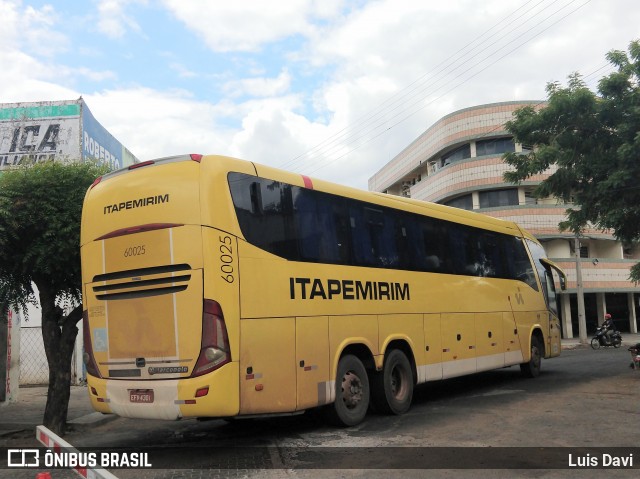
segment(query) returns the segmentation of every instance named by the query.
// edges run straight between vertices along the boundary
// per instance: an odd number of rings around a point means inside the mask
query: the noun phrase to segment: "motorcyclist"
[[[606,313],[604,317],[604,321],[602,325],[603,330],[605,334],[605,338],[608,344],[612,344],[612,335],[615,329],[613,320],[611,314]]]

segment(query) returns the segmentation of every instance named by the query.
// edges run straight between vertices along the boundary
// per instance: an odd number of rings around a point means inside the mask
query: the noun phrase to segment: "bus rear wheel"
[[[388,414],[400,415],[405,413],[410,409],[413,392],[413,375],[411,365],[405,354],[400,349],[393,349],[386,357],[384,362],[383,371],[374,374],[372,380],[372,400],[376,410]]]
[[[335,389],[335,401],[332,408],[329,409],[329,419],[335,424],[343,426],[353,426],[361,423],[364,419],[368,409],[370,397],[370,388],[367,373],[360,359],[352,355],[346,355],[340,359],[337,370]]]
[[[542,356],[542,348],[539,339],[534,335],[531,339],[531,355],[529,361],[520,365],[521,371],[525,377],[534,378],[540,375]]]

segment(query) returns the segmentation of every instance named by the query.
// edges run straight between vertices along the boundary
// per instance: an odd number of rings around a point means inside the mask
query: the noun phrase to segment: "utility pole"
[[[586,320],[585,316],[584,291],[582,277],[582,271],[580,253],[580,246],[579,235],[577,232],[574,239],[575,248],[574,246],[576,262],[576,276],[577,294],[578,314],[579,336],[580,343],[586,344],[587,342]]]

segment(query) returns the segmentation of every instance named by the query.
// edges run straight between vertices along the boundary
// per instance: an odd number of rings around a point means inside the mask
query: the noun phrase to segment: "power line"
[[[380,136],[406,120],[452,91],[464,84],[468,81],[535,38],[580,9],[590,2],[589,0],[583,3],[529,38],[520,43],[506,53],[472,74],[444,92],[424,105],[416,107],[407,114],[383,130],[384,131],[372,132],[372,138],[365,139],[342,154],[331,160],[325,162],[317,168],[309,172],[310,175],[329,165],[334,163],[345,156]],[[485,57],[453,78],[455,80],[487,60],[511,44],[516,40],[511,41]],[[524,33],[528,33],[547,20],[553,17],[568,6],[577,0],[572,0],[570,3],[557,10],[542,21],[530,28]],[[392,116],[391,120],[398,118],[404,111]],[[342,146],[342,148],[348,147],[353,141]],[[439,87],[436,91],[440,90],[443,87]],[[362,137],[355,139],[359,141]]]
[[[433,70],[443,67],[434,72],[430,71],[411,83],[400,91],[390,97],[375,108],[357,118],[354,122],[357,126],[356,128],[350,126],[342,129],[334,135],[329,137],[306,152],[290,160],[281,166],[285,167],[299,159],[308,156],[312,153],[336,142],[351,132],[349,130],[359,130],[371,120],[385,113],[388,104],[392,104],[397,101],[402,100],[408,96],[417,89],[419,84],[429,77],[433,77],[442,72],[455,63],[457,57],[483,37],[503,23],[534,0],[530,0],[495,24],[489,29],[461,48],[451,56],[435,66]],[[541,0],[515,19],[517,20],[537,6],[545,0]],[[480,45],[486,42],[486,39],[464,54],[466,55],[470,53]],[[488,37],[492,38],[495,34]]]
[[[547,5],[519,24],[515,22],[539,6],[542,0],[527,9],[528,2],[504,18],[439,65],[445,65],[436,72],[426,74],[395,95],[368,114],[360,118],[365,120],[357,123],[328,138],[307,152],[291,160],[286,164],[297,163],[296,168],[303,167],[307,162],[320,156],[337,156],[327,162],[326,158],[313,172],[320,170],[375,139],[469,80],[584,6],[591,0],[585,2],[545,28],[521,42],[517,46],[479,70],[477,69],[521,38],[555,17],[577,0],[572,0],[521,33],[516,31],[530,25],[531,21],[548,9],[552,4]],[[443,85],[432,91],[427,91],[428,87],[436,84],[464,66],[464,56],[471,54],[497,34],[487,35],[510,18],[513,26],[510,30],[501,30],[504,34],[470,58],[477,59],[483,52],[487,54]],[[427,104],[420,105],[419,102],[428,97],[429,93],[437,92],[448,86],[451,82],[464,76],[471,71],[471,75]],[[390,118],[382,119],[372,124],[383,115],[401,109]],[[493,49],[503,39],[507,39],[507,43]],[[506,38],[514,31],[519,38]],[[518,11],[523,11],[518,17],[511,19]],[[425,85],[423,80],[429,76],[430,82]],[[409,106],[405,106],[409,101],[413,102]],[[481,43],[477,42],[484,37],[486,37]],[[466,50],[465,55],[459,54]],[[394,124],[389,123],[397,119]]]

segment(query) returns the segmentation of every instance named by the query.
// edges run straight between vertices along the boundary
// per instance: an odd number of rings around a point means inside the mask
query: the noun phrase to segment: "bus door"
[[[552,273],[552,269],[558,273],[560,280],[560,285],[563,290],[566,288],[566,278],[563,271],[552,262],[544,257],[539,260],[544,265],[544,273],[541,277],[542,286],[548,311],[549,319],[549,335],[550,347],[548,353],[552,356],[556,356],[560,354],[561,346],[561,328],[559,316],[559,298],[556,291],[554,278]]]

